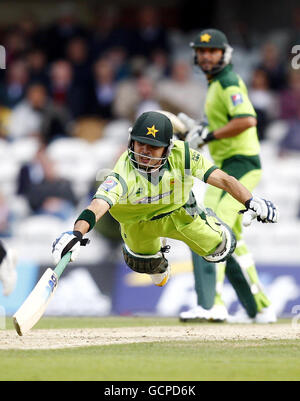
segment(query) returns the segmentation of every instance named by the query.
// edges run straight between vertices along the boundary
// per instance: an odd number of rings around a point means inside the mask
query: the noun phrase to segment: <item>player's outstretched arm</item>
[[[237,180],[234,177],[230,176],[221,170],[217,169],[211,173],[207,181],[208,184],[215,186],[227,192],[247,208],[241,212],[245,212],[249,210],[253,212],[253,217],[260,221],[264,223],[277,223],[279,213],[277,207],[270,201],[254,196]]]
[[[231,120],[224,126],[214,131],[209,131],[208,127],[206,123],[198,123],[185,114],[180,112],[177,117],[182,123],[186,128],[185,140],[189,143],[190,147],[197,150],[209,142],[216,140],[228,138],[236,136],[240,134],[249,128],[253,127],[257,125],[257,118],[250,116],[235,118]]]
[[[72,252],[71,261],[75,261],[78,255],[80,250],[80,246],[85,246],[89,241],[83,238],[84,235],[91,230],[94,226],[109,209],[110,205],[104,200],[100,199],[94,199],[87,208],[80,215],[76,221],[74,225],[73,231],[70,231],[62,233],[59,238],[57,238],[53,244],[52,251],[53,260],[56,265],[67,252]]]
[[[93,199],[93,200],[87,208],[86,211],[90,211],[91,212],[90,216],[92,217],[92,221],[89,221],[89,219],[80,219],[80,217],[84,217],[85,211],[82,213],[76,221],[74,227],[74,231],[79,231],[83,235],[84,235],[92,229],[95,223],[97,223],[105,213],[109,210],[110,206],[105,200],[101,199]],[[94,214],[94,216],[91,215]]]

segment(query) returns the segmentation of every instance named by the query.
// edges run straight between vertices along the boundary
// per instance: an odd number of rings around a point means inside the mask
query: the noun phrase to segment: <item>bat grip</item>
[[[68,264],[70,261],[72,252],[68,252],[67,254],[63,256],[63,257],[57,265],[54,271],[58,277],[59,279]]]

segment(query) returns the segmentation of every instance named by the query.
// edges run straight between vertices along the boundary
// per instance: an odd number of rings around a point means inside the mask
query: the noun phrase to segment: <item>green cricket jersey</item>
[[[205,111],[209,124],[209,130],[212,131],[224,126],[232,119],[240,117],[251,116],[256,117],[255,111],[249,99],[247,88],[243,81],[232,69],[232,65],[228,65],[209,82],[209,84],[205,106]],[[224,160],[236,155],[253,156],[259,154],[260,148],[256,127],[251,127],[239,135],[234,137],[213,141],[208,144],[210,153],[216,165],[220,166]]]
[[[194,183],[194,176],[206,182],[209,176],[217,167],[215,166],[198,152],[189,148],[188,144],[181,141],[175,141],[171,152],[166,164],[161,168],[158,174],[145,174],[134,168],[131,162],[127,151],[125,151],[116,164],[112,172],[100,186],[94,198],[103,199],[108,202],[111,207],[110,212],[115,219],[121,223],[135,223],[141,221],[147,221],[152,219],[156,216],[169,213],[179,208],[188,202],[190,193]]]

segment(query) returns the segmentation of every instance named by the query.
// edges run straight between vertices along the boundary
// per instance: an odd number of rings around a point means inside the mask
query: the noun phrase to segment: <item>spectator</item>
[[[280,104],[280,118],[287,120],[297,118],[298,116],[298,107],[300,103],[300,70],[296,70],[290,69],[288,76],[288,88],[280,92],[279,98]]]
[[[99,117],[106,120],[109,120],[113,118],[113,110],[112,108],[116,93],[116,89],[115,76],[113,68],[111,62],[106,58],[100,58],[94,65],[93,75],[94,79],[88,98],[89,102],[88,110],[89,114],[97,115]]]
[[[162,108],[158,100],[157,100],[155,87],[152,79],[144,75],[142,75],[122,82],[118,85],[114,103],[114,112],[117,117],[126,119],[133,122],[141,112],[153,110]]]
[[[282,157],[286,156],[290,153],[300,152],[300,103],[298,103],[297,106],[297,114],[294,118],[289,120],[287,130],[284,136],[279,145],[279,156]]]
[[[17,194],[25,197],[33,213],[38,214],[43,214],[52,215],[63,219],[67,219],[72,215],[77,204],[77,200],[75,196],[71,185],[69,181],[61,178],[58,175],[53,162],[48,157],[45,145],[41,145],[33,161],[22,166],[19,173]]]
[[[69,41],[75,37],[83,37],[87,38],[88,34],[87,30],[78,22],[76,18],[75,5],[71,3],[64,3],[59,6],[58,13],[58,18],[44,33],[43,41],[45,50],[49,58],[50,63],[51,62],[59,60],[65,56],[66,48]]]
[[[163,50],[161,49],[156,49],[158,50],[153,51],[151,55],[150,65],[147,67],[146,71],[146,75],[147,75],[152,78],[155,82],[157,82],[170,76],[170,66],[168,54]]]
[[[120,16],[119,10],[112,6],[108,7],[106,6],[98,11],[96,15],[93,33],[91,41],[91,51],[94,62],[105,53],[110,50],[114,48],[121,48],[126,53],[130,46],[130,36],[128,31],[121,25]]]
[[[12,63],[6,71],[6,77],[5,82],[1,84],[0,89],[0,104],[5,107],[12,108],[18,104],[24,97],[29,76],[28,75],[28,70],[25,62],[21,59]]]
[[[129,79],[124,80],[117,84],[116,89],[116,93],[114,101],[112,106],[113,108],[113,112],[116,117],[120,119],[126,119],[132,121],[134,120],[135,113],[135,109],[136,105],[139,101],[136,87],[136,83],[138,78],[134,77],[130,77]]]
[[[49,79],[47,71],[47,57],[45,53],[45,52],[40,49],[36,48],[33,48],[28,54],[26,58],[27,63],[29,72],[29,81],[30,83],[34,83],[38,82],[41,83],[47,87],[49,86]]]
[[[89,50],[87,42],[84,38],[78,37],[74,38],[68,43],[66,51],[66,58],[71,64],[73,72],[73,84],[76,86],[83,86],[89,83],[90,75],[91,74],[89,58]]]
[[[6,62],[7,66],[11,68],[11,65],[22,58],[28,48],[29,44],[26,40],[26,37],[17,29],[11,29],[6,32],[3,43],[4,46],[6,51]]]
[[[155,97],[155,84],[150,78],[145,76],[146,77],[140,77],[137,81],[137,92],[139,101],[135,109],[135,120],[143,113],[149,111],[158,110],[161,108],[159,103]]]
[[[65,107],[70,113],[73,118],[77,118],[85,114],[86,106],[86,92],[84,86],[76,86],[73,82],[73,72],[71,64],[65,60],[58,60],[51,65],[50,72],[50,96],[53,101],[56,105]]]
[[[261,57],[262,59],[257,68],[264,70],[266,72],[270,86],[270,89],[276,91],[280,90],[284,88],[286,84],[286,71],[284,63],[280,59],[280,55],[278,47],[274,43],[268,42],[263,45],[261,53]]]
[[[30,87],[28,88],[26,98],[15,107],[13,109],[10,115],[8,126],[8,138],[14,140],[30,136],[39,136],[41,128],[42,120],[42,115],[40,111],[40,102],[41,104],[40,96],[36,96],[36,91]]]
[[[252,102],[254,107],[257,114],[257,123],[258,133],[260,140],[265,140],[265,130],[270,121],[278,116],[278,104],[277,100],[276,95],[273,91],[271,91],[269,86],[268,77],[265,71],[261,69],[255,69],[253,72],[251,84],[249,90],[249,97]]]
[[[28,136],[36,136],[40,138],[47,144],[58,136],[67,136],[67,123],[69,122],[70,118],[66,110],[61,107],[54,105],[52,101],[48,97],[46,89],[43,85],[37,83],[29,86],[27,92],[26,99],[17,106],[11,113],[8,126],[8,136],[12,139],[17,139]]]
[[[128,61],[127,52],[125,48],[120,46],[113,46],[115,47],[111,47],[108,51],[104,52],[106,53],[102,56],[106,58],[111,62],[112,67],[114,71],[115,79],[115,81],[120,81],[129,78],[130,74],[130,67]]]
[[[146,6],[142,6],[137,14],[137,27],[134,32],[131,44],[131,55],[138,56],[143,56],[149,60],[153,52],[159,49],[169,53],[170,49],[167,33],[160,21],[160,17],[159,10],[153,6],[148,5]]]
[[[31,13],[27,13],[18,21],[17,28],[18,32],[25,42],[27,46],[27,50],[39,47],[40,43],[40,31],[38,23],[36,18]]]
[[[206,87],[198,80],[194,79],[190,65],[184,60],[178,60],[173,63],[171,73],[171,77],[161,80],[157,86],[157,93],[158,99],[164,109],[168,110],[176,114],[180,112],[183,112],[195,119],[201,119],[203,116],[203,110],[206,91]]]

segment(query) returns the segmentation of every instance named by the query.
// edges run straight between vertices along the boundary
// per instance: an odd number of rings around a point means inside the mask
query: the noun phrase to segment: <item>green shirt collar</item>
[[[223,68],[220,72],[215,75],[210,79],[208,81],[209,86],[211,83],[215,81],[219,81],[219,80],[233,70],[233,65],[231,64],[229,64]]]

